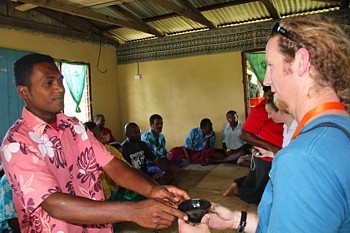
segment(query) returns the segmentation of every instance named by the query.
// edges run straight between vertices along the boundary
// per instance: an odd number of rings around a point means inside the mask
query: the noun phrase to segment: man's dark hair
[[[233,115],[237,115],[237,112],[233,110],[229,110],[226,114],[227,115],[232,114]]]
[[[34,53],[33,54],[29,54],[24,56],[16,61],[14,65],[14,73],[16,86],[20,85],[30,87],[30,78],[32,74],[33,68],[34,65],[40,63],[46,62],[54,64],[54,60],[51,56],[42,54]]]
[[[151,115],[149,119],[150,125],[152,125],[154,123],[155,119],[162,119],[162,117],[158,114],[155,114]]]
[[[97,114],[94,116],[94,120],[101,119],[99,118],[104,118],[104,115],[102,114]]]
[[[89,122],[85,122],[84,125],[90,130],[92,130],[97,126],[95,122],[91,121],[87,121]]]
[[[205,118],[201,120],[200,124],[200,128],[202,129],[209,125],[212,125],[212,122],[209,120],[211,119]]]

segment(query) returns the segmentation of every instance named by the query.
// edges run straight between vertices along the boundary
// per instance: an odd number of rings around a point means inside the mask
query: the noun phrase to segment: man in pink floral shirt
[[[64,96],[63,77],[55,65],[53,59],[49,56],[38,54],[29,54],[18,60],[15,64],[15,75],[17,91],[26,104],[23,110],[22,117],[9,129],[1,147],[1,157],[3,166],[13,190],[13,196],[22,232],[56,232],[63,233],[86,232],[112,232],[112,223],[120,221],[132,221],[144,227],[158,229],[168,228],[176,218],[187,218],[182,212],[176,209],[173,204],[190,197],[185,192],[172,186],[162,187],[157,185],[143,176],[138,172],[113,157],[77,119],[67,117],[62,112],[64,105]],[[103,170],[119,185],[137,192],[151,199],[136,203],[124,202],[105,202],[101,184],[98,177]],[[160,198],[166,202],[158,201]]]

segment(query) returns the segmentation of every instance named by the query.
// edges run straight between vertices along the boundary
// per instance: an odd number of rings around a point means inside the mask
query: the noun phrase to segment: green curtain
[[[245,54],[246,58],[249,62],[252,68],[254,73],[257,77],[261,85],[263,85],[263,83],[266,71],[266,66],[267,68],[265,61],[265,52],[246,52]]]
[[[85,84],[85,80],[87,73],[87,66],[85,65],[75,64],[71,64],[63,62],[61,67],[61,71],[63,75],[67,85],[69,89],[69,91],[73,99],[76,104],[76,109],[74,110],[78,113],[81,112],[79,105],[80,104],[84,89]]]

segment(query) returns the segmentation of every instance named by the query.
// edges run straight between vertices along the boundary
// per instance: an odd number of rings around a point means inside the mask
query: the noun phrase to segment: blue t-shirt
[[[331,232],[350,233],[350,140],[343,131],[333,127],[319,127],[308,132],[304,132],[319,123],[324,122],[333,122],[345,128],[350,132],[350,117],[335,115],[325,115],[314,120],[302,128],[300,135],[278,153],[273,161],[272,168],[270,172],[270,179],[258,208],[259,220],[257,232],[276,232],[281,233],[310,232],[327,233]]]
[[[167,153],[166,148],[166,143],[164,135],[160,133],[157,141],[153,134],[151,128],[150,130],[146,132],[141,135],[141,140],[145,142],[156,156],[159,158],[163,158],[166,157]]]
[[[190,131],[183,144],[183,148],[184,146],[185,148],[197,151],[200,151],[205,149],[205,143],[207,136],[205,136],[200,128],[198,127],[199,128],[194,128]],[[209,147],[214,147],[215,139],[215,135],[209,138]]]
[[[7,220],[15,218],[17,218],[16,212],[12,196],[12,190],[6,178],[6,175],[3,175],[0,180],[0,230],[9,230],[11,229],[7,222]]]

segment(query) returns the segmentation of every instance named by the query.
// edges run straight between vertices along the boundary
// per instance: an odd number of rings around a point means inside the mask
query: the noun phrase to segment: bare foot
[[[223,192],[222,196],[226,197],[227,196],[238,195],[239,188],[237,184],[238,183],[233,183]]]

